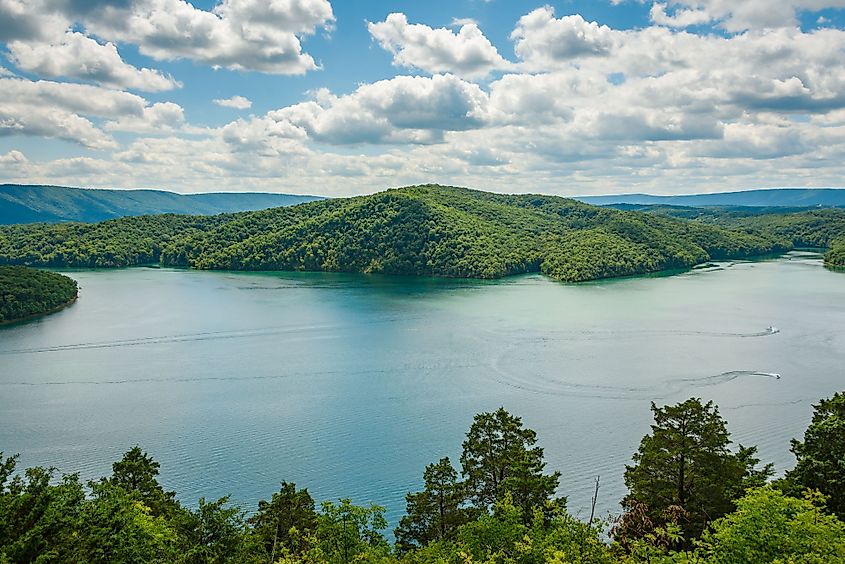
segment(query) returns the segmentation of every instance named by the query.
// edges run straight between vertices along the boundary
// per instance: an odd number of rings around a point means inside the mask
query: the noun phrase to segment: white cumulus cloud
[[[84,79],[85,70],[78,68],[87,64],[99,73],[104,60],[108,59],[110,68],[121,67],[112,72],[127,81],[128,64],[117,65],[111,44],[135,44],[141,53],[158,60],[188,59],[208,66],[280,74],[300,74],[319,68],[312,56],[302,50],[301,38],[322,28],[330,30],[335,20],[329,0],[223,0],[211,10],[203,10],[184,0],[121,0],[101,3],[81,0],[0,0],[0,42],[18,42],[18,55],[32,66],[48,68],[58,65],[50,60],[55,57],[64,58],[75,50],[89,58],[76,65],[76,75],[64,71],[60,75]],[[137,76],[128,79],[149,86],[155,78],[148,69],[136,69]],[[91,43],[86,44],[79,37],[65,36],[65,31],[78,26]],[[63,61],[61,69],[73,69],[72,61]],[[90,37],[94,36],[108,43],[101,45]],[[162,90],[160,77],[157,85],[149,89]]]
[[[398,66],[418,69],[431,74],[450,73],[467,78],[482,78],[492,71],[510,68],[513,65],[501,57],[497,50],[473,21],[455,20],[453,24],[461,24],[457,33],[447,28],[436,29],[422,24],[410,24],[403,13],[392,13],[382,22],[368,22],[368,29],[372,37],[385,49],[393,54],[393,63]]]
[[[64,77],[89,81],[108,86],[148,91],[160,91],[173,89],[182,86],[176,80],[156,70],[147,68],[139,69],[124,62],[113,43],[101,44],[79,32],[67,32],[55,42],[29,41],[16,40],[8,43],[9,58],[19,69],[48,78],[57,78]]]
[[[237,109],[241,110],[248,109],[252,106],[252,101],[243,96],[237,95],[226,99],[214,99],[213,103],[219,106]]]
[[[845,0],[670,0],[666,2],[654,2],[651,12],[652,21],[658,24],[676,27],[685,27],[712,22],[717,22],[728,31],[739,32],[744,30],[786,27],[794,27],[798,24],[797,16],[802,11],[817,11],[828,8],[845,8]]]
[[[520,18],[510,38],[515,41],[515,52],[529,68],[540,69],[552,67],[559,63],[595,56],[603,56],[609,54],[614,45],[615,32],[607,26],[585,20],[578,14],[556,18],[552,7],[546,6],[537,9]]]
[[[301,36],[315,32],[318,27],[330,27],[334,20],[330,3],[326,0],[224,0],[211,11],[202,10],[183,0],[133,0],[123,5],[107,5],[87,13],[82,18],[86,30],[108,40],[132,43],[138,46],[140,52],[157,60],[189,59],[208,66],[282,74],[300,74],[319,68],[312,56],[302,51]]]

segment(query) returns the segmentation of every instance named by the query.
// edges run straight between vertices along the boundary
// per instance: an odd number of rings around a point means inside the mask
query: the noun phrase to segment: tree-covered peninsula
[[[4,323],[50,312],[62,307],[76,299],[78,290],[76,281],[64,275],[21,266],[0,266],[0,323]]]
[[[168,266],[233,270],[300,270],[484,278],[493,278],[528,272],[541,272],[562,281],[580,281],[689,267],[704,260],[746,257],[791,249],[788,239],[764,233],[750,233],[650,214],[597,207],[558,197],[534,195],[501,195],[461,188],[427,185],[390,190],[367,196],[312,202],[286,208],[212,216],[159,215],[117,219],[96,224],[18,225],[0,227],[0,263],[51,266],[114,267],[156,263]]]
[[[839,268],[845,268],[845,240],[842,240],[832,247],[832,249],[825,254],[825,261],[828,265]]]

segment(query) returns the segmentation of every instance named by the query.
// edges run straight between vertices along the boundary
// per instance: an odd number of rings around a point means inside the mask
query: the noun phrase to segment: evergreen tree
[[[796,467],[786,473],[786,482],[798,487],[818,490],[828,497],[827,507],[841,519],[845,519],[845,393],[837,393],[831,398],[822,400],[816,405],[812,421],[805,433],[803,441],[793,440],[791,449],[797,459]]]
[[[126,452],[120,461],[114,463],[112,476],[107,481],[112,485],[121,488],[149,507],[153,515],[160,515],[171,514],[181,509],[175,498],[175,492],[164,490],[157,480],[159,473],[160,464],[137,445]]]
[[[678,524],[687,540],[699,537],[709,522],[730,512],[735,508],[734,501],[749,487],[763,484],[772,471],[771,464],[755,471],[758,461],[754,455],[757,449],[739,446],[737,455],[728,450],[731,443],[726,425],[712,401],[705,404],[695,397],[676,405],[659,408],[653,402],[651,408],[654,414],[652,433],[643,437],[638,451],[633,456],[634,465],[626,467],[625,480],[629,493],[622,502],[627,512],[615,528],[615,536],[624,543],[648,533],[651,528],[673,523]]]
[[[12,562],[51,561],[70,551],[74,543],[74,533],[79,522],[78,517],[85,497],[82,485],[75,474],[65,475],[59,483],[53,483],[55,470],[36,467],[27,469],[23,475],[11,476],[16,467],[16,456],[3,460],[0,452],[0,562],[5,558]]]
[[[181,534],[182,554],[185,563],[198,564],[222,564],[226,562],[245,561],[244,557],[251,547],[245,541],[247,533],[242,511],[236,507],[226,507],[230,498],[226,496],[212,502],[206,502],[205,498],[200,498],[197,510],[189,512],[178,526]]]
[[[284,549],[290,553],[297,554],[302,550],[297,541],[316,529],[317,521],[317,515],[314,501],[307,489],[297,490],[295,483],[282,482],[280,491],[274,494],[269,502],[263,500],[259,501],[258,510],[248,521],[265,550],[271,561]],[[290,534],[295,529],[298,534]]]
[[[510,493],[514,504],[523,510],[523,515],[530,516],[533,507],[544,505],[547,500],[551,500],[558,485],[560,473],[544,474],[543,448],[536,446],[536,432],[523,427],[521,418],[511,415],[502,407],[494,412],[477,414],[463,444],[463,453],[461,457],[462,470],[470,499],[477,509],[486,511],[499,501],[506,492]],[[561,505],[566,501],[561,498],[555,501]]]
[[[177,562],[180,556],[177,547],[178,534],[168,514],[154,515],[150,507],[138,499],[137,492],[131,492],[108,481],[89,482],[93,496],[84,503],[79,517],[78,536],[74,543],[72,552],[62,555],[61,562],[75,562],[120,564]]]
[[[468,511],[462,507],[465,500],[465,487],[459,480],[457,472],[447,456],[436,463],[428,465],[424,472],[424,491],[406,494],[406,515],[402,517],[399,526],[395,531],[396,543],[400,551],[406,551],[412,548],[423,546],[431,542],[451,538],[455,530],[469,519]]]

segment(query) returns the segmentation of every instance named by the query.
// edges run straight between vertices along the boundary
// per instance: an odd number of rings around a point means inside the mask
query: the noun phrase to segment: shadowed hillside
[[[184,195],[166,191],[148,190],[121,190],[89,189],[49,186],[0,184],[0,224],[10,224],[44,222],[96,222],[119,217],[169,213],[207,215],[257,210],[296,204],[321,199],[313,196],[263,193],[213,193]]]

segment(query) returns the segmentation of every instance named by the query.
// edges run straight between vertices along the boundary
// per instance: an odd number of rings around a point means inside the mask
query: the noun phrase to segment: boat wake
[[[76,343],[43,347],[0,350],[0,355],[11,355],[44,353],[94,349],[100,349],[187,342],[235,339],[291,334],[292,335],[299,335],[304,332],[322,331],[335,329],[337,326],[321,325],[280,328],[268,328],[248,330],[209,332],[124,339],[107,341]]]
[[[608,340],[624,338],[638,339],[646,337],[655,337],[670,336],[726,338],[751,338],[771,336],[780,333],[780,329],[772,325],[760,331],[742,332],[716,331],[682,330],[600,329],[568,330],[547,330],[526,335],[521,329],[514,337],[527,342],[575,341],[587,339],[592,340]],[[511,331],[491,331],[489,333],[511,337]]]
[[[507,351],[492,358],[489,364],[491,377],[498,383],[513,388],[541,395],[555,395],[567,397],[599,398],[606,399],[663,399],[681,394],[686,390],[723,385],[741,378],[755,377],[780,380],[782,374],[755,370],[735,370],[707,376],[670,379],[644,386],[595,384],[573,381],[551,375],[541,375],[526,368],[511,370],[502,366],[502,362],[511,356]]]

